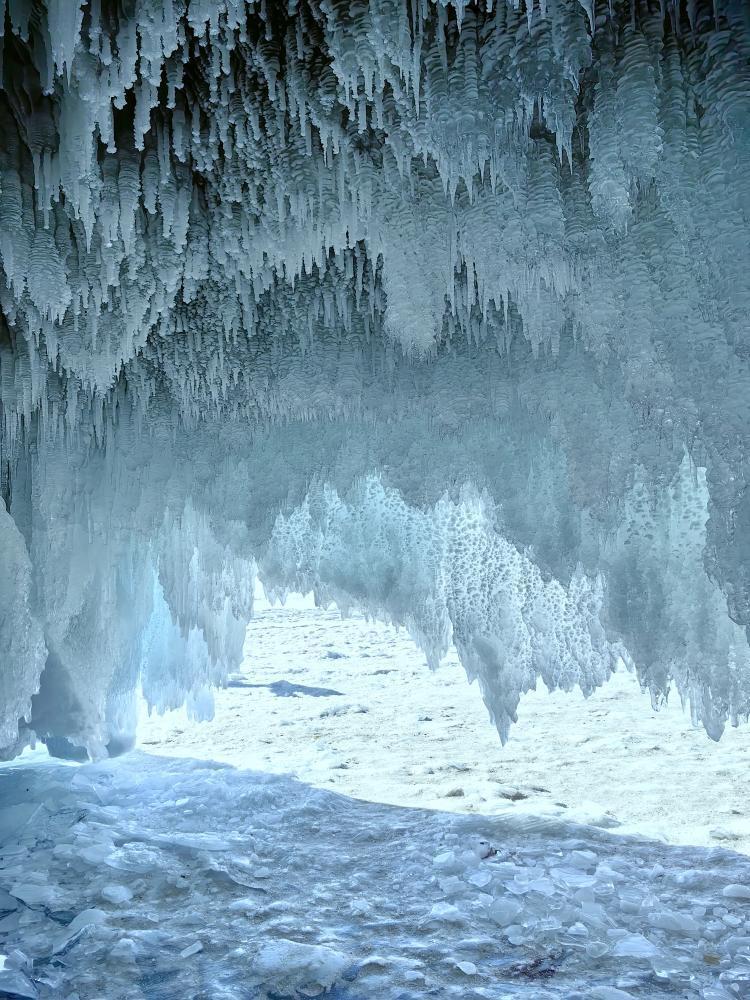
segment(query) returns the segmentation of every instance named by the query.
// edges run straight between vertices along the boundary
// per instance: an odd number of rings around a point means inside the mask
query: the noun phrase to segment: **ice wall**
[[[750,711],[750,438],[750,12],[744,0],[368,0],[88,0],[0,0],[0,554],[0,743],[9,753],[32,732],[98,754],[127,747],[133,731],[133,692],[139,682],[158,709],[190,699],[197,715],[210,711],[209,691],[238,662],[257,569],[277,591],[304,585],[407,625],[433,662],[454,641],[504,737],[521,691],[537,681],[589,690],[605,680],[618,656],[632,661],[657,704],[675,684],[712,736]]]

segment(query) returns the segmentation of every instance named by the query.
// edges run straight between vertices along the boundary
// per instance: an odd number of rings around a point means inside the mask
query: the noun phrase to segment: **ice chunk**
[[[111,949],[110,955],[117,960],[125,962],[135,962],[137,955],[137,949],[135,941],[129,938],[120,938]]]
[[[724,946],[729,953],[741,952],[750,954],[750,935],[730,935],[723,942]]]
[[[466,915],[455,905],[443,902],[439,902],[432,906],[427,917],[428,922],[437,921],[458,924],[462,924],[466,923],[467,919]]]
[[[106,922],[107,918],[107,914],[101,910],[94,908],[88,908],[76,915],[67,927],[68,932],[74,933],[80,929],[87,926]]]
[[[568,933],[576,937],[586,937],[589,935],[589,931],[585,924],[579,922],[575,922],[568,927]]]
[[[119,905],[129,902],[133,897],[133,891],[125,885],[111,884],[103,886],[100,891],[101,897],[112,904]]]
[[[493,880],[492,875],[490,871],[479,871],[470,873],[467,878],[468,883],[479,888],[483,888],[490,884]]]
[[[0,994],[12,998],[18,998],[18,1000],[37,1000],[39,992],[29,977],[19,970],[0,966]]]
[[[660,954],[659,948],[651,941],[641,934],[626,934],[618,939],[613,947],[612,954],[617,957],[623,957],[647,960],[655,957]]]
[[[89,928],[106,923],[107,917],[105,912],[97,908],[87,908],[75,916],[60,934],[56,935],[53,942],[52,953],[56,955],[63,953]]]
[[[257,954],[253,962],[253,971],[268,989],[283,996],[293,996],[303,990],[316,987],[328,991],[351,965],[351,960],[346,954],[321,945],[311,945],[280,938],[263,946]]]
[[[53,902],[56,894],[55,887],[49,885],[33,883],[16,883],[10,886],[10,894],[28,905],[47,905]]]
[[[10,894],[4,890],[0,888],[0,912],[10,911],[16,909],[18,906],[18,898]]]
[[[495,899],[489,909],[489,913],[492,919],[501,926],[506,927],[514,923],[522,910],[521,904],[514,899],[506,897]]]
[[[668,910],[659,910],[650,914],[648,919],[652,926],[665,930],[681,933],[692,936],[698,935],[701,930],[701,925],[689,914]]]
[[[736,883],[725,885],[722,890],[722,895],[727,898],[742,900],[750,900],[750,885]]]

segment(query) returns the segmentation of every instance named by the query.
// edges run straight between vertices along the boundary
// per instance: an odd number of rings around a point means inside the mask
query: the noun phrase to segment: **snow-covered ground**
[[[693,726],[677,699],[656,713],[634,677],[624,670],[586,701],[582,695],[536,691],[524,698],[508,744],[502,747],[475,685],[471,685],[454,655],[433,674],[406,633],[358,617],[342,620],[336,610],[315,609],[310,599],[292,598],[286,608],[272,608],[262,599],[248,631],[246,671],[216,695],[216,715],[211,723],[191,724],[183,711],[143,719],[139,730],[143,748],[157,753],[219,760],[239,767],[293,774],[304,782],[372,801],[461,812],[497,813],[507,811],[549,815],[685,844],[725,846],[750,853],[750,727],[728,728],[718,745]]]
[[[744,782],[748,734],[733,731],[716,747],[673,709],[654,718],[631,678],[624,675],[594,698],[529,696],[507,748],[501,748],[478,696],[452,660],[432,676],[406,637],[356,619],[346,621],[298,602],[292,610],[262,609],[248,633],[250,662],[227,691],[219,693],[214,723],[189,724],[180,713],[144,722],[141,749],[115,760],[81,766],[57,762],[34,750],[0,769],[0,995],[45,1000],[273,1000],[327,995],[332,1000],[421,1000],[427,998],[558,1000],[657,1000],[664,997],[734,1000],[750,997],[750,859],[725,847],[747,847]],[[661,831],[675,840],[722,844],[711,848],[678,846],[622,835],[622,830]]]

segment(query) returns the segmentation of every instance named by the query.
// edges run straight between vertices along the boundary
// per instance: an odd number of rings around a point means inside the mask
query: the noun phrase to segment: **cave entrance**
[[[524,813],[554,817],[680,844],[719,846],[750,853],[750,815],[743,792],[746,763],[750,756],[750,730],[728,728],[718,745],[691,724],[676,695],[657,713],[624,667],[587,700],[577,691],[548,693],[543,684],[522,698],[518,721],[503,748],[476,685],[469,685],[454,649],[434,673],[406,632],[355,614],[343,619],[335,606],[316,608],[312,596],[291,595],[284,606],[270,604],[261,588],[256,594],[255,616],[248,627],[244,663],[225,688],[216,692],[214,718],[207,722],[192,722],[184,708],[162,716],[142,710],[138,731],[139,746],[149,753],[220,761],[241,768],[296,776],[307,784],[371,802],[475,814]]]

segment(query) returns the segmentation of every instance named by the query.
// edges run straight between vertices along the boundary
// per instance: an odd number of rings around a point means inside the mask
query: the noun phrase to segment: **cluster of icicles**
[[[430,656],[454,641],[505,735],[521,692],[537,680],[592,689],[621,655],[633,661],[657,702],[674,681],[712,735],[748,714],[750,679],[745,628],[750,622],[750,377],[746,319],[750,312],[750,22],[743,0],[286,0],[88,0],[0,0],[0,489],[7,513],[0,521],[0,551],[12,567],[0,627],[11,651],[0,672],[2,746],[34,732],[83,744],[94,754],[128,741],[137,684],[160,709],[189,696],[203,713],[207,690],[237,663],[258,563],[270,587],[308,586],[408,625]],[[375,567],[362,562],[360,522],[376,504],[431,543],[416,545],[394,527]],[[468,555],[456,545],[457,531],[480,539]]]

